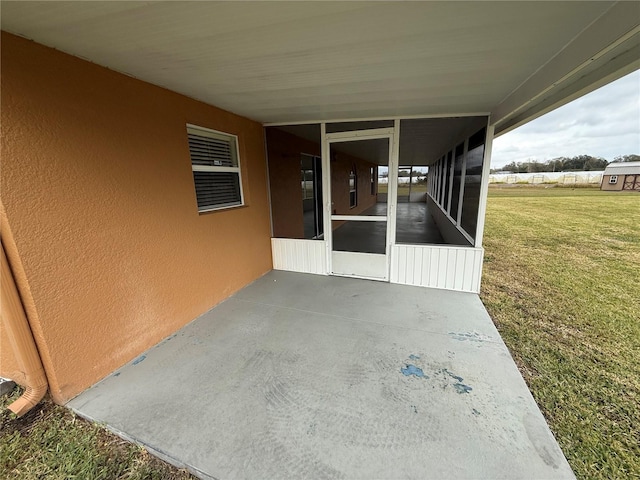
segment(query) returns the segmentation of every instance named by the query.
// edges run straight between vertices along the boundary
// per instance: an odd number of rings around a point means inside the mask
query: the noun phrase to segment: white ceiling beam
[[[554,90],[540,102],[531,108],[523,111],[499,125],[500,129],[496,136],[502,135],[576,99],[620,78],[625,75],[640,69],[640,43],[607,62],[602,67],[594,69],[568,84]],[[636,36],[640,37],[640,33]]]
[[[560,91],[570,86],[566,96],[553,102],[553,108],[546,107],[548,111],[570,101],[569,98],[577,98],[576,92],[585,93],[607,83],[600,80],[608,77],[610,82],[633,70],[633,65],[637,59],[623,53],[632,51],[638,46],[640,27],[640,2],[617,2],[599,18],[586,28],[557,54],[505,98],[491,113],[492,122],[496,127],[496,135],[501,134],[542,114],[548,99],[558,95],[553,95],[552,90]],[[579,89],[576,81],[589,66],[607,55],[626,60],[628,64],[620,66],[620,61],[604,62],[601,68],[592,72],[587,76],[594,86],[590,89],[582,80]],[[520,119],[516,122],[512,121],[516,117]],[[526,111],[529,115],[521,115]],[[571,86],[575,81],[577,86]]]
[[[410,115],[378,117],[354,118],[345,118],[325,120],[308,120],[300,121],[278,122],[267,122],[262,125],[266,127],[273,126],[279,126],[298,125],[326,123],[345,123],[350,122],[373,121],[395,120],[422,119],[458,118],[459,117],[479,117],[488,116],[490,112],[473,112],[461,113],[458,112],[454,113],[432,114],[420,114]]]

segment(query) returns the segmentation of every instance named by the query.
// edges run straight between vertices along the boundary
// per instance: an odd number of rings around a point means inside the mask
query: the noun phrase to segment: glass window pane
[[[448,211],[449,205],[450,194],[451,176],[451,168],[452,162],[453,152],[449,152],[445,157],[444,168],[444,197],[442,206],[445,211]]]
[[[294,125],[281,127],[267,127],[266,132],[273,229],[273,235],[278,238],[323,239],[323,207],[321,145],[319,125]]]
[[[386,182],[388,174],[389,140],[385,138],[383,139],[350,141],[330,143],[331,191],[332,215],[386,215],[387,206],[386,187]],[[384,187],[380,184],[372,188],[371,183],[371,174],[372,168],[377,174],[376,182],[385,182]]]
[[[371,195],[375,195],[377,191],[377,167],[370,167],[370,191]]]
[[[408,167],[399,167],[396,219],[396,243],[419,244],[441,244],[445,243],[433,218],[428,209],[427,200],[427,166],[414,166]]]
[[[463,198],[461,225],[464,230],[473,238],[475,238],[477,225],[477,221],[483,165],[484,149],[486,130],[482,130],[470,138],[466,162],[465,184]]]
[[[462,143],[456,147],[455,152],[453,179],[451,204],[451,208],[449,214],[456,223],[458,213],[459,199],[461,184],[461,180],[463,163],[464,145]]]
[[[357,199],[357,166],[353,165],[349,175],[349,192],[350,208],[356,207],[358,202]]]

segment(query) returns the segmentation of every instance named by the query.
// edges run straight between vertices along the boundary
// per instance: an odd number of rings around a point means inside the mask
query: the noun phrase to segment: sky
[[[499,168],[509,163],[536,160],[542,162],[559,157],[572,157],[583,154],[601,157],[611,161],[617,156],[631,154],[640,154],[640,69],[601,88],[495,139],[493,143],[491,168]]]

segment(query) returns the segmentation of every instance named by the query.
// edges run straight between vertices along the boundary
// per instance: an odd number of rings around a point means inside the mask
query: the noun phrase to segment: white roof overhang
[[[567,2],[312,2],[22,2],[2,1],[2,29],[264,123],[293,123],[326,120],[430,116],[490,115],[500,134],[640,67],[640,2],[571,1]]]

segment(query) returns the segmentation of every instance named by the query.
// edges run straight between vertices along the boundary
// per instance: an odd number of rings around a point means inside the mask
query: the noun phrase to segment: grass
[[[49,401],[44,401],[23,417],[19,419],[5,407],[21,394],[17,387],[13,393],[0,399],[0,478],[23,479],[57,479],[108,480],[116,479],[127,480],[185,480],[194,478],[187,472],[176,468],[152,456],[142,448],[121,439],[100,426],[92,424],[76,416],[68,410]]]
[[[595,189],[492,187],[489,195],[484,243],[486,256],[481,297],[511,352],[577,477],[583,479],[640,478],[640,194],[601,192]]]
[[[482,292],[481,296],[578,478],[586,479],[640,478],[640,286],[640,194],[608,193],[589,188],[509,187],[490,188],[484,241],[486,252]],[[77,417],[66,409],[46,401],[19,420],[4,407],[20,394],[17,389],[11,396],[0,399],[0,478],[33,479],[189,479],[194,477],[149,455],[145,450]]]

